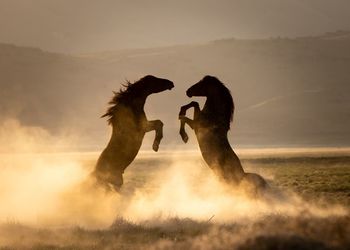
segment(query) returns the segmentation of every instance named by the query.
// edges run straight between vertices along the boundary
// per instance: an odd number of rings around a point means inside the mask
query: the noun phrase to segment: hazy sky
[[[0,42],[11,43],[28,46],[39,47],[46,50],[64,52],[90,52],[126,48],[162,46],[166,45],[203,42],[227,37],[246,38],[251,38],[277,36],[298,36],[318,34],[339,29],[350,29],[350,0],[175,0],[98,0],[0,0]]]

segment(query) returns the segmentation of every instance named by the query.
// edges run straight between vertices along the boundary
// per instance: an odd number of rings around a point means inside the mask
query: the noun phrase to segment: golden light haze
[[[324,207],[320,207],[309,201],[304,200],[293,192],[274,190],[259,200],[249,196],[243,189],[233,190],[218,180],[211,171],[199,158],[199,152],[194,152],[185,154],[180,152],[151,154],[147,153],[141,153],[135,162],[127,170],[125,176],[126,181],[121,194],[108,193],[92,185],[89,181],[88,177],[93,168],[98,155],[97,153],[40,153],[34,144],[47,139],[47,133],[26,134],[17,126],[17,143],[25,145],[25,153],[2,153],[0,159],[1,170],[0,175],[0,195],[1,199],[0,220],[4,222],[9,221],[24,223],[36,226],[62,226],[77,225],[92,228],[108,227],[116,218],[121,217],[134,222],[140,222],[149,221],[153,223],[175,217],[180,218],[191,218],[197,220],[207,220],[211,219],[219,222],[253,220],[275,214],[282,214],[290,216],[297,216],[304,212],[316,216],[346,215],[347,209],[339,205],[331,205]],[[145,180],[139,180],[135,171],[145,171]],[[267,172],[260,172],[266,178],[271,180],[275,177]],[[153,166],[153,159],[161,158],[159,166]]]

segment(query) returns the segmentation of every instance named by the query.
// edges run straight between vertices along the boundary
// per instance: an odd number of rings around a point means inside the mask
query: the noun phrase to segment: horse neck
[[[132,120],[136,122],[140,121],[145,118],[145,116],[144,107],[147,96],[130,96],[130,97],[126,99],[121,103],[119,105],[119,110],[116,112],[122,112],[121,114],[117,114],[115,115],[115,119],[112,123],[112,136],[111,141],[116,136],[118,136],[118,130],[121,128],[118,128],[128,120]],[[133,114],[133,116],[131,117],[125,117],[125,113],[123,113],[127,110],[128,110],[127,114]],[[117,119],[122,119],[120,120]]]
[[[203,112],[208,113],[214,113],[219,115],[223,113],[224,113],[223,107],[220,96],[207,96],[207,98],[203,108]]]
[[[143,112],[145,103],[147,96],[143,95],[141,96],[137,96],[133,98],[132,97],[129,105],[131,106],[129,107],[133,109],[133,111],[138,112]]]
[[[227,121],[225,116],[227,115],[227,111],[224,109],[228,109],[227,105],[223,105],[223,101],[222,101],[224,97],[218,96],[208,96],[201,113],[202,113],[202,117],[207,120],[210,124],[214,124],[217,126],[215,127],[220,127],[227,133],[229,129],[230,125],[230,121]]]

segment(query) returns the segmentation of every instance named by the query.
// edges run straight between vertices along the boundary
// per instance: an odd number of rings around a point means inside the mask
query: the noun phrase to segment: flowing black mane
[[[122,84],[122,88],[117,92],[113,91],[114,95],[110,101],[108,103],[110,106],[107,110],[105,114],[101,116],[101,118],[106,117],[108,117],[108,124],[111,124],[112,121],[120,104],[127,103],[129,102],[131,98],[133,98],[136,93],[137,95],[137,91],[134,91],[139,88],[138,83],[140,83],[143,79],[143,78],[133,83],[127,80],[126,83]]]
[[[207,76],[202,80],[208,80],[212,82],[213,82],[219,86],[220,94],[221,95],[216,98],[220,99],[218,101],[223,107],[224,114],[223,115],[224,120],[225,124],[227,124],[228,129],[230,129],[230,122],[232,122],[234,113],[234,104],[232,96],[230,91],[220,80],[215,77],[211,76]]]
[[[223,83],[218,80],[221,83],[222,87],[222,94],[224,98],[223,102],[226,107],[225,112],[226,110],[225,117],[227,117],[230,123],[233,119],[234,111],[234,104],[232,96],[230,91]]]

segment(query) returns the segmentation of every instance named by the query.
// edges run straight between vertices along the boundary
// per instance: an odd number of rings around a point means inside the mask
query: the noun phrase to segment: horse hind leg
[[[112,178],[109,182],[113,190],[117,192],[120,192],[121,189],[123,184],[123,178],[122,174],[118,174]]]
[[[120,190],[123,184],[123,178],[122,173],[118,173],[114,175],[108,174],[107,175],[105,174],[97,173],[96,170],[93,174],[94,179],[95,178],[97,186],[101,187],[107,191],[113,191],[120,192]]]
[[[257,174],[253,173],[245,173],[245,174],[240,183],[240,186],[246,191],[250,194],[255,195],[257,195],[268,188],[268,185],[264,178]]]

